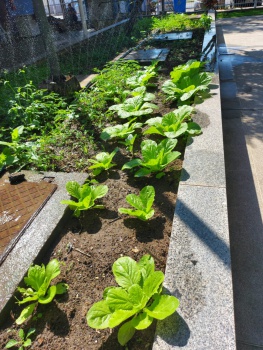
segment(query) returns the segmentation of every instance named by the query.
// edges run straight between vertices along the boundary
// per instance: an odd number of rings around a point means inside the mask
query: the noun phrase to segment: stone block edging
[[[235,335],[232,281],[227,206],[224,156],[219,79],[216,65],[213,84],[217,86],[212,92],[212,97],[206,100],[195,108],[197,113],[195,118],[202,127],[203,135],[189,140],[185,155],[175,211],[167,261],[164,286],[170,294],[179,298],[180,306],[175,314],[157,323],[157,327],[153,350],[169,350],[174,349],[197,350],[235,350]],[[212,30],[216,29],[214,24]]]

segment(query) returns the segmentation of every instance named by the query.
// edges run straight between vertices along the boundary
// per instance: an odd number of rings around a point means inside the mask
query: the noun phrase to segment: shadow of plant
[[[163,217],[158,217],[156,218],[155,218],[145,222],[140,220],[136,218],[130,218],[124,219],[124,224],[127,228],[132,229],[136,231],[136,237],[138,241],[143,242],[150,242],[157,239],[163,239],[163,232],[164,226],[166,219]]]

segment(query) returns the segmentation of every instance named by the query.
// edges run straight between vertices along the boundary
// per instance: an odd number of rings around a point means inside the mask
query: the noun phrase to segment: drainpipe
[[[84,11],[82,0],[78,0],[79,8],[80,15],[81,19],[83,32],[84,36],[87,36],[88,33],[87,28],[87,24]]]

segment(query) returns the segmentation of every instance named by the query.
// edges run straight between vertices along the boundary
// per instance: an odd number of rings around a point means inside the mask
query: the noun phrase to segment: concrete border
[[[61,220],[65,221],[67,218],[66,212],[72,215],[67,209],[65,205],[59,204],[62,199],[67,199],[68,195],[65,186],[67,182],[73,180],[82,183],[86,180],[88,174],[82,173],[60,173],[50,172],[36,173],[24,171],[25,175],[27,181],[37,182],[41,181],[44,177],[51,178],[55,184],[57,184],[57,189],[30,225],[9,254],[0,267],[0,312],[1,316],[0,323],[4,321],[4,316],[8,309],[8,304],[15,300],[12,297],[17,287],[23,278],[31,264],[38,258],[42,249],[47,246],[47,243],[53,239],[56,233],[56,227],[61,224]]]
[[[213,83],[218,87],[212,90],[212,97],[196,107],[197,114],[195,118],[203,128],[202,136],[188,140],[176,205],[166,268],[164,286],[169,293],[179,298],[180,306],[176,313],[163,321],[158,322],[153,350],[183,349],[188,350],[235,350],[235,336],[232,279],[226,193],[225,171],[220,99],[219,80],[217,66],[215,66],[215,75]],[[215,35],[215,24],[214,22],[210,34]]]

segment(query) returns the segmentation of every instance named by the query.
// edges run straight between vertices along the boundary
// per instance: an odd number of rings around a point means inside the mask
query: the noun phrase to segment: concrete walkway
[[[221,87],[221,99],[223,123],[228,207],[233,279],[235,319],[237,346],[237,350],[251,350],[263,348],[263,227],[262,223],[263,211],[263,16],[254,16],[239,18],[217,20],[217,34],[219,57],[219,68]]]

